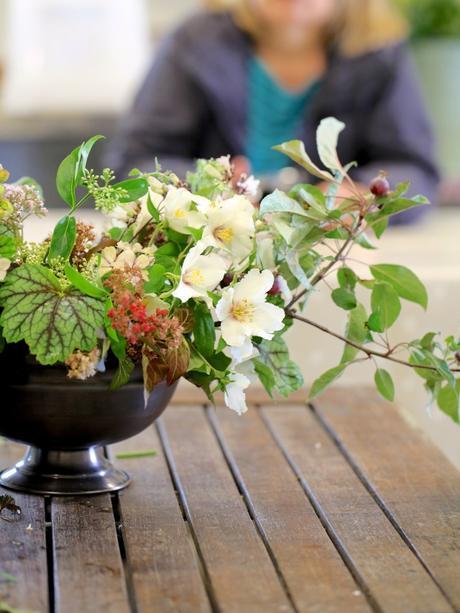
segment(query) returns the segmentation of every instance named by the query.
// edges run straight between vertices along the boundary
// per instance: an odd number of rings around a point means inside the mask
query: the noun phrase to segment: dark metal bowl
[[[126,473],[115,468],[104,456],[103,446],[131,437],[148,427],[166,408],[176,388],[162,383],[156,387],[145,405],[141,370],[135,370],[128,384],[116,391],[110,391],[108,386],[115,371],[110,363],[106,371],[84,381],[68,380],[64,366],[45,367],[38,364],[28,355],[24,345],[9,346],[0,358],[0,370],[3,379],[0,415],[0,435],[31,446],[22,461],[0,474],[0,484],[11,489],[47,494],[87,494],[118,490],[130,483]]]

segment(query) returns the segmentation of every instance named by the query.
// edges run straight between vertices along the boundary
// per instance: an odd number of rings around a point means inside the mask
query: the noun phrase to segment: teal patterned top
[[[273,146],[299,137],[299,130],[309,104],[319,86],[319,82],[314,82],[298,92],[291,92],[281,87],[270,74],[264,64],[258,58],[254,57],[250,60],[248,75],[248,116],[246,150],[245,154],[251,164],[251,172],[258,176],[273,174],[290,164],[289,160],[282,154],[271,149]]]

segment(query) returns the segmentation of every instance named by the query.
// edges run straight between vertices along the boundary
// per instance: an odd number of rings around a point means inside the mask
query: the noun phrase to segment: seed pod
[[[377,197],[384,197],[388,195],[391,190],[391,187],[387,178],[384,172],[382,172],[370,182],[369,188],[372,194]]]

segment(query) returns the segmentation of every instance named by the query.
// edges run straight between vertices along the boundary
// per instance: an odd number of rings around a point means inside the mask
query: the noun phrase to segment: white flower
[[[242,358],[242,354],[237,355],[237,348],[227,348],[232,356],[232,363],[230,367],[233,371],[230,375],[230,382],[226,386],[224,394],[224,401],[229,408],[235,411],[240,415],[247,411],[247,407],[245,395],[245,391],[250,384],[257,379],[252,359],[259,354],[258,350],[250,344],[246,348],[246,357]]]
[[[227,407],[235,411],[240,415],[246,412],[248,409],[245,395],[245,391],[251,382],[248,377],[235,371],[231,376],[232,377],[231,382],[226,385],[224,396],[224,400]]]
[[[99,267],[99,275],[101,276],[115,269],[120,269],[131,268],[135,266],[143,270],[149,267],[153,261],[153,248],[144,248],[138,243],[132,244],[121,242],[118,245],[119,254],[114,246],[104,248],[101,253],[101,261]]]
[[[0,281],[3,281],[5,278],[9,268],[11,264],[11,261],[5,258],[0,258]]]
[[[133,226],[133,235],[135,236],[152,220],[152,216],[148,209],[148,199],[147,195],[142,198],[140,210],[138,214],[135,222]],[[160,204],[163,200],[163,196],[157,193],[150,189],[149,192],[151,202],[155,208],[158,208]]]
[[[248,176],[244,176],[237,182],[237,187],[242,193],[250,198],[256,199],[259,194],[260,186],[260,180],[256,179],[252,174]]]
[[[195,195],[183,188],[170,187],[166,196],[163,202],[163,209],[165,217],[170,227],[174,230],[183,234],[190,234],[189,228],[200,228],[204,226],[206,221],[204,216],[197,208],[198,205],[205,207],[209,205],[209,201],[203,197]]]
[[[232,175],[232,165],[230,157],[230,155],[226,155],[224,156],[220,156],[220,157],[216,159],[216,161],[223,169],[228,175]]]
[[[235,262],[241,261],[249,255],[254,247],[254,236],[255,232],[254,215],[254,208],[250,201],[243,196],[237,196],[221,201],[218,205],[210,206],[206,212],[207,218],[207,223],[203,232],[203,240],[208,244],[227,251],[231,253],[232,257]]]
[[[130,203],[122,204],[118,204],[110,213],[110,217],[112,222],[119,227],[126,227],[127,223],[136,215],[137,207],[137,202],[132,202]]]
[[[208,292],[214,290],[224,276],[229,267],[229,262],[223,257],[217,254],[213,253],[206,255],[201,255],[208,246],[199,241],[196,246],[189,251],[183,263],[182,267],[180,283],[172,294],[183,302],[193,297],[203,297],[209,304]]]
[[[237,347],[226,347],[224,351],[232,360],[230,367],[232,369],[258,356],[260,352],[253,345],[249,337],[241,346]]]
[[[221,329],[222,337],[228,345],[235,347],[241,347],[253,336],[258,336],[270,340],[275,332],[283,328],[284,310],[266,301],[266,295],[273,285],[274,279],[273,274],[268,270],[260,271],[252,268],[235,286],[226,288],[222,291],[222,297],[216,307],[217,320],[221,322]]]

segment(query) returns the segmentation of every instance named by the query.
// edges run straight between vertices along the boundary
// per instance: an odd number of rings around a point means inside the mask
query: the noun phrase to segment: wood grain
[[[392,613],[405,613],[410,610],[429,613],[453,611],[451,607],[422,565],[404,543],[396,531],[355,474],[348,463],[310,411],[306,408],[297,406],[264,408],[263,414],[308,494],[329,526],[333,538],[342,549],[379,608]]]
[[[319,415],[347,456],[351,457],[357,472],[384,507],[389,516],[400,529],[404,538],[415,550],[456,609],[460,608],[460,474],[433,445],[424,439],[420,433],[408,426],[396,409],[365,390],[361,390],[345,395],[336,390],[314,402]]]
[[[369,605],[325,531],[288,464],[261,420],[257,410],[253,409],[242,418],[226,409],[218,409],[217,413],[210,409],[209,415],[215,425],[226,453],[256,520],[268,543],[298,611],[327,613],[341,609],[348,612],[369,611]]]
[[[287,612],[293,609],[284,591],[268,554],[249,515],[202,409],[189,407],[171,407],[160,420],[160,432],[167,450],[184,504],[203,557],[214,597],[220,611],[238,613]]]
[[[126,589],[122,561],[120,556],[110,495],[98,495],[89,497],[69,498],[54,498],[52,502],[52,521],[54,552],[54,563],[55,599],[56,613],[119,613],[129,613],[130,609]]]
[[[113,452],[155,449],[159,455],[155,457],[133,458],[115,461],[132,475],[133,481],[129,488],[119,494],[125,544],[139,613],[150,613],[170,611],[180,613],[210,612],[210,606],[201,576],[198,559],[188,526],[182,515],[157,433],[152,427],[141,434],[113,447]]]
[[[0,488],[0,495],[12,495],[22,510],[21,520],[11,523],[0,520],[0,602],[4,601],[14,608],[45,613],[49,611],[46,545],[45,520],[45,508],[43,499],[14,492]],[[0,439],[0,470],[19,460],[25,450],[22,446]]]

